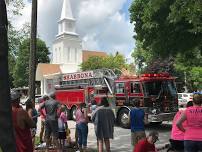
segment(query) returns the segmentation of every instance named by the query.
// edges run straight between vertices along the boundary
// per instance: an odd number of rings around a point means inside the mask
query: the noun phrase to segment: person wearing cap
[[[202,105],[202,94],[199,92],[194,92],[193,95],[193,106],[186,109],[182,114],[180,118],[177,122],[176,124],[179,129],[184,132],[184,151],[187,152],[198,152],[202,151]],[[184,121],[187,121],[187,128],[183,128],[185,127],[182,125]]]
[[[158,132],[154,131],[152,131],[148,134],[147,138],[140,140],[136,145],[134,150],[132,151],[135,152],[155,152],[157,151],[155,146],[155,142],[158,140],[158,136],[159,136]]]
[[[39,109],[41,121],[40,137],[40,143],[42,144],[44,140],[43,139],[45,127],[45,121],[46,113],[45,109],[41,109],[40,111]],[[44,103],[45,101],[49,99],[50,98],[46,95],[42,96],[44,97],[38,99],[40,104]]]
[[[131,144],[134,148],[136,144],[137,144],[139,140],[146,138],[144,123],[144,118],[145,114],[143,109],[140,108],[140,103],[139,99],[134,99],[133,102],[133,106],[134,106],[131,110],[129,114],[129,119],[131,127]]]
[[[28,113],[19,105],[20,101],[20,94],[17,92],[12,91],[11,94],[12,115],[13,121],[14,131],[15,135],[16,147],[16,151],[19,152],[33,152],[33,147],[31,133],[30,129],[36,127],[36,125],[33,120],[29,117]]]
[[[58,111],[60,107],[60,106],[59,102],[55,100],[56,98],[56,96],[54,92],[49,95],[49,99],[44,102],[45,103],[40,104],[38,111],[42,110],[40,109],[45,109],[46,113],[45,124],[45,133],[46,145],[47,151],[50,145],[50,138],[51,134],[53,138],[53,143],[56,148],[59,148],[58,137]]]

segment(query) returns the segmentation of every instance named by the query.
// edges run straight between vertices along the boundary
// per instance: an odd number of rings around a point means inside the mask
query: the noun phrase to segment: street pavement
[[[131,138],[130,129],[124,129],[118,126],[115,127],[114,135],[114,139],[112,140],[111,141],[111,151],[114,152],[132,152],[133,148],[131,145]],[[146,128],[146,133],[147,135],[149,131],[154,130],[158,131],[159,133],[159,141],[157,141],[156,146],[157,147],[162,147],[169,142],[171,127],[172,127],[171,122],[166,122],[161,125],[147,125]],[[96,138],[94,131],[94,127],[92,123],[89,123],[88,125],[89,129],[88,140],[88,147],[92,149],[96,149],[97,145]],[[75,140],[74,136],[75,132],[75,122],[73,121],[68,121],[68,125],[70,130],[71,130],[71,137],[73,141]],[[40,129],[40,121],[39,119],[38,124],[37,135],[39,135]],[[161,152],[164,152],[164,150],[161,150]]]

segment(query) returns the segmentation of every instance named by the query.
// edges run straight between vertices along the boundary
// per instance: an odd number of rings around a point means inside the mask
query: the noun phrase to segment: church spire
[[[72,11],[70,3],[70,0],[63,0],[63,3],[61,15],[60,19],[58,23],[58,33],[56,37],[59,38],[62,36],[67,35],[75,35],[79,36],[78,35],[76,32],[76,30],[75,19],[73,18]]]
[[[71,4],[70,6],[70,1],[68,0],[64,0],[63,2],[62,13],[61,11],[61,16],[60,20],[67,19],[74,19],[72,13]]]

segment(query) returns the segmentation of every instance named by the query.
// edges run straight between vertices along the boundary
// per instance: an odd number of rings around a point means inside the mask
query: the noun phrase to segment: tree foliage
[[[14,83],[15,87],[29,86],[28,85],[29,71],[29,67],[30,45],[30,39],[27,39],[23,41],[19,48],[19,51],[17,55],[16,62],[14,69],[13,78],[14,76]],[[37,39],[37,47],[36,54],[37,62],[35,66],[39,63],[49,63],[50,60],[48,54],[49,56],[49,52],[47,47],[44,41]]]
[[[168,73],[173,74],[174,72],[174,59],[171,57],[162,58],[161,56],[158,56],[154,54],[153,55],[151,51],[146,51],[144,48],[143,50],[142,43],[138,41],[136,43],[136,47],[132,53],[132,56],[134,60],[135,64],[137,67],[137,73],[153,73],[166,72],[170,72]]]
[[[145,70],[151,69],[153,67],[162,68],[166,66],[166,62],[172,61],[167,65],[170,65],[170,69],[176,77],[177,76],[182,81],[184,81],[186,72],[187,78],[187,82],[191,91],[196,87],[201,87],[198,85],[194,85],[202,82],[198,77],[199,72],[202,65],[202,21],[202,0],[135,0],[132,4],[130,8],[130,17],[131,21],[134,25],[134,29],[135,33],[134,37],[136,41],[137,46],[132,55],[135,58],[139,65],[138,67],[146,66]],[[152,58],[146,58],[147,54]]]
[[[144,49],[152,51],[153,53],[164,57],[170,55],[174,56],[179,53],[189,52],[196,48],[202,48],[202,33],[201,29],[202,11],[202,0],[135,0],[130,8],[130,12],[131,22],[134,23],[135,39],[143,43],[143,47]]]
[[[24,6],[24,4],[22,0],[16,0],[14,1],[10,0],[5,1],[7,2],[8,21],[8,42],[9,48],[8,55],[9,73],[9,79],[11,83],[11,87],[13,87],[12,80],[13,82],[13,73],[14,67],[16,60],[16,55],[18,51],[19,45],[20,45],[24,35],[22,34],[24,30],[20,29],[21,30],[15,30],[17,29],[13,26],[13,22],[12,22],[15,18],[17,16],[21,15],[20,9],[21,10],[22,10]]]
[[[104,68],[113,69],[113,70],[116,69],[128,68],[128,66],[126,62],[126,60],[124,56],[118,53],[115,54],[117,55],[112,55],[112,54],[106,57],[102,57],[96,56],[90,57],[87,61],[82,63],[81,65],[81,69],[84,71],[87,70],[91,70]]]

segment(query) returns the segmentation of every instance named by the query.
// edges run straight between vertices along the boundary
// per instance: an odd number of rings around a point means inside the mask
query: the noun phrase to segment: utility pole
[[[36,40],[37,32],[37,0],[32,0],[32,7],[31,24],[31,33],[30,46],[30,50],[29,67],[29,98],[32,100],[30,101],[35,101],[35,82],[36,66],[36,46],[37,38]]]
[[[13,130],[12,118],[12,114],[10,98],[10,92],[8,68],[8,42],[7,31],[8,27],[7,14],[6,5],[4,0],[0,0],[0,149],[4,152],[14,152],[16,151],[15,146],[15,140]]]

